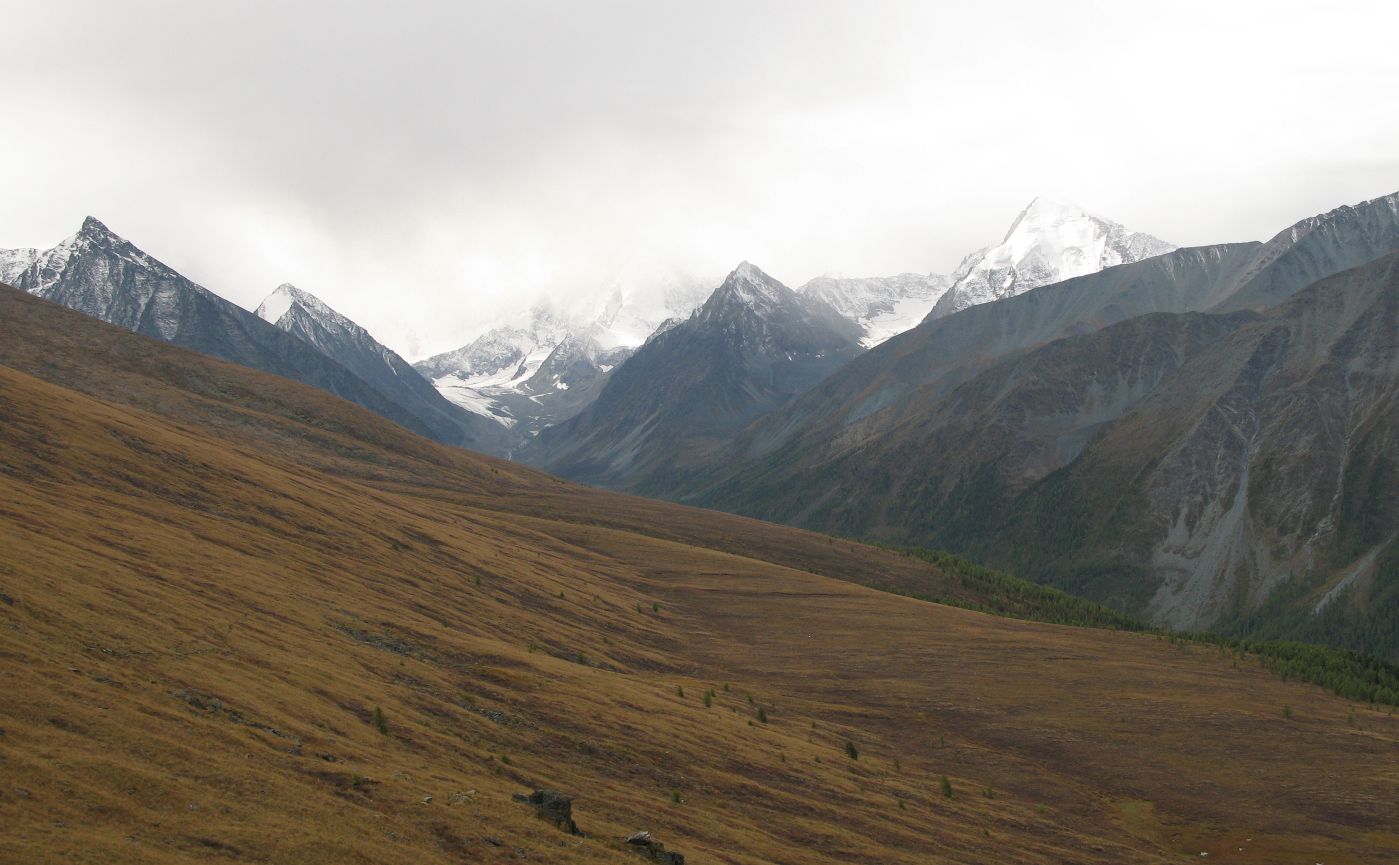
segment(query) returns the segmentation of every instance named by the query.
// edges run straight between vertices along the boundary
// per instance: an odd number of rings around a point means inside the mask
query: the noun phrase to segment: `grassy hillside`
[[[142,339],[3,289],[0,296],[0,827],[0,862],[606,862],[644,861],[619,839],[645,829],[693,863],[1154,862],[1378,862],[1399,860],[1399,720],[1216,649],[1147,635],[1016,621],[869,589],[923,591],[966,605],[986,602],[985,586],[911,557],[745,519],[589,490],[505,463],[438,446],[318,391]],[[572,794],[583,838],[559,831],[510,797],[539,786]]]

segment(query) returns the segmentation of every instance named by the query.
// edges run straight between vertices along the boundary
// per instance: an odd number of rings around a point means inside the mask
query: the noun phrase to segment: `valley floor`
[[[932,566],[859,545],[744,519],[583,489],[535,472],[432,444],[313,390],[162,346],[5,294],[0,318],[0,826],[0,862],[643,862],[620,839],[644,829],[692,863],[1154,863],[1371,863],[1399,860],[1399,718],[1264,672],[1255,661],[1151,636],[1014,621],[896,596],[859,585],[941,580]],[[557,831],[510,797],[540,786],[573,795],[582,838]]]

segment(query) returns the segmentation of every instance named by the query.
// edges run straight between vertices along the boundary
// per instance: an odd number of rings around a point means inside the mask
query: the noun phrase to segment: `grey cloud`
[[[924,2],[666,2],[126,3],[48,1],[13,10],[0,75],[8,126],[0,175],[10,206],[0,211],[0,246],[54,243],[90,212],[228,297],[250,306],[283,280],[302,284],[405,350],[411,338],[429,352],[463,341],[484,318],[538,296],[587,289],[636,256],[663,258],[695,272],[718,274],[745,257],[792,283],[827,270],[873,274],[951,268],[963,252],[996,239],[1027,198],[1055,194],[1181,244],[1260,236],[1310,211],[1399,189],[1392,153],[1399,152],[1398,60],[1386,43],[1398,16],[1383,4],[1215,4],[1001,3],[966,12]]]

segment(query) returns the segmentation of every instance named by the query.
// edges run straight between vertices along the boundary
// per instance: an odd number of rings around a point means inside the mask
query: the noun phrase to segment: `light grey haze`
[[[0,138],[0,247],[49,246],[75,231],[88,213],[203,285],[249,308],[284,281],[311,291],[411,358],[462,345],[489,320],[538,298],[591,292],[620,274],[678,270],[719,277],[745,258],[792,286],[824,272],[870,275],[951,270],[964,253],[999,240],[1013,216],[1036,194],[1056,196],[1179,245],[1261,238],[1305,215],[1399,189],[1399,13],[1392,2],[983,3],[801,2],[85,2],[0,2],[8,36],[0,65],[6,131]]]

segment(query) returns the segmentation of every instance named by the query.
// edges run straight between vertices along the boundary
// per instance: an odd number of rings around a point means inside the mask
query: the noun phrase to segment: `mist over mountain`
[[[1072,205],[1038,196],[1018,215],[1000,244],[973,252],[965,258],[950,278],[950,286],[938,299],[930,315],[935,318],[953,314],[974,305],[1009,298],[1045,285],[1170,252],[1177,247],[1150,235],[1129,230],[1115,222],[1088,213]]]
[[[616,371],[596,400],[573,419],[544,431],[523,458],[573,478],[642,490],[678,466],[698,464],[712,445],[810,387],[859,353],[862,328],[816,297],[789,289],[748,262],[741,263],[698,310],[645,344]]]
[[[1371,865],[1399,865],[1399,186],[1399,3],[810,2],[210,3],[60,1],[7,5],[0,247],[0,865]]]
[[[1383,409],[1391,343],[1374,334],[1345,363],[1380,376],[1365,387],[1380,395],[1338,408],[1354,429],[1378,429],[1358,451],[1346,441],[1314,446],[1342,461],[1323,470],[1342,479],[1361,460],[1372,476],[1328,487],[1303,466],[1287,474],[1318,493],[1277,492],[1298,502],[1289,530],[1268,522],[1273,502],[1236,493],[1266,473],[1247,455],[1211,469],[1173,455],[1225,441],[1211,430],[1138,449],[1137,481],[1155,476],[1154,506],[1134,502],[1131,517],[1097,512],[1096,534],[1062,526],[1050,516],[1092,512],[1102,487],[1123,488],[1124,479],[1089,483],[1141,439],[1132,419],[1160,410],[1155,432],[1197,411],[1179,394],[1206,395],[1202,363],[1228,368],[1221,345],[1270,321],[1286,320],[1291,333],[1323,327],[1295,314],[1298,293],[1349,309],[1351,293],[1369,291],[1360,318],[1384,331],[1386,282],[1372,273],[1345,290],[1338,275],[1379,262],[1399,247],[1399,193],[1305,218],[1264,242],[1180,249],[1069,206],[1037,198],[1020,214],[1000,246],[972,254],[956,273],[852,279],[824,276],[793,291],[745,261],[712,292],[686,278],[624,284],[559,305],[537,306],[514,324],[497,325],[463,348],[411,365],[310,293],[283,284],[251,315],[199,287],[92,220],[56,248],[0,251],[0,274],[27,291],[142,333],[325,387],[437,439],[527,461],[575,479],[854,536],[958,550],[1174,627],[1220,627],[1244,633],[1300,634],[1386,653],[1394,642],[1372,634],[1388,620],[1388,541],[1371,530],[1364,550],[1354,545],[1354,519],[1316,504],[1322,497],[1339,504],[1358,486],[1385,487],[1390,421]],[[1287,426],[1293,438],[1320,442],[1324,436],[1267,404],[1248,408],[1260,443]],[[1291,376],[1318,378],[1334,345],[1314,339],[1287,359]],[[1196,504],[1175,514],[1167,541],[1141,520],[1187,498]],[[1370,496],[1361,508],[1387,526],[1388,498]],[[1327,397],[1293,389],[1277,392],[1321,406]],[[1251,388],[1282,387],[1266,376]]]
[[[917,325],[929,312],[951,285],[951,277],[937,274],[921,274],[907,273],[889,277],[851,278],[827,276],[819,277],[804,284],[797,290],[822,300],[848,319],[857,323],[864,331],[863,346],[869,348]]]
[[[609,373],[667,322],[684,317],[701,304],[709,292],[700,281],[677,273],[638,268],[623,273],[601,294],[587,293],[566,303],[538,304],[513,320],[494,326],[463,347],[419,361],[415,366],[450,401],[501,426],[504,453],[514,453],[546,426],[567,420],[588,405],[606,383]]]
[[[934,319],[872,350],[787,406],[745,428],[704,466],[673,474],[654,488],[668,496],[841,534],[958,550],[1177,627],[1224,626],[1275,634],[1327,634],[1330,641],[1393,654],[1399,643],[1375,635],[1390,595],[1359,578],[1384,572],[1386,534],[1373,527],[1367,545],[1337,546],[1352,532],[1338,510],[1351,494],[1365,502],[1346,512],[1372,526],[1395,526],[1383,488],[1393,424],[1387,414],[1399,329],[1392,327],[1392,261],[1383,254],[1399,249],[1396,194],[1303,220],[1268,243],[1180,250]],[[1347,575],[1355,588],[1325,626],[1295,612],[1301,598],[1316,604]],[[1295,464],[1283,472],[1277,455],[1265,476],[1303,489],[1260,491],[1259,453],[1284,447]],[[1258,296],[1289,297],[1258,322]],[[1123,498],[1135,484],[1155,483],[1151,500]],[[1367,430],[1363,454],[1338,430]],[[1229,368],[1254,378],[1208,385]],[[1212,418],[1218,426],[1177,428],[1193,418]],[[1249,350],[1232,341],[1237,340],[1268,338]],[[1272,514],[1280,507],[1289,514],[1285,529]],[[1272,599],[1284,585],[1294,602]],[[1139,462],[1124,469],[1126,452]]]

